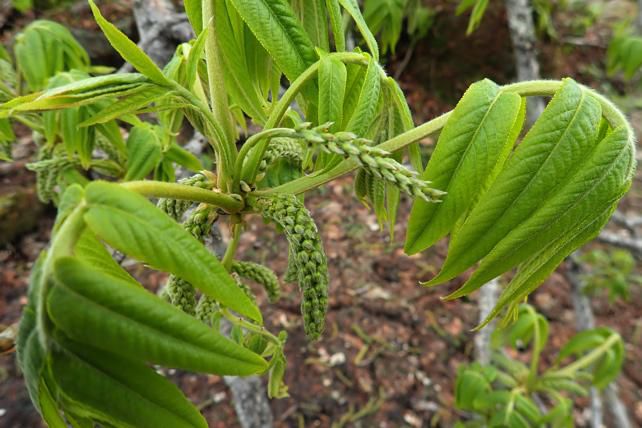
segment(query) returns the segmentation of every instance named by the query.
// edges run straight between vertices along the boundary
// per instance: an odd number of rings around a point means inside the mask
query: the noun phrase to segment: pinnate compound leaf
[[[61,257],[56,260],[54,269],[56,284],[47,296],[47,310],[53,324],[73,340],[115,353],[125,358],[133,358],[161,365],[208,373],[236,375],[247,375],[263,372],[267,367],[266,362],[259,356],[212,330],[199,321],[141,287],[132,287],[131,283],[98,271],[82,261],[69,257]],[[91,215],[91,207],[87,215]]]
[[[429,203],[419,199],[415,201],[410,215],[405,250],[409,254],[414,254],[429,247],[452,230],[456,222],[474,204],[503,165],[514,143],[523,121],[523,115],[520,115],[522,101],[519,95],[512,93],[502,93],[499,87],[488,79],[474,84],[467,90],[450,117],[440,136],[434,152],[422,176],[424,180],[431,181],[434,187],[447,192],[440,204]]]
[[[110,43],[119,53],[128,62],[138,71],[142,74],[146,76],[152,81],[162,86],[166,86],[169,82],[157,65],[132,41],[116,27],[105,19],[98,8],[92,0],[88,0],[96,21]]]
[[[317,60],[317,56],[314,50],[314,45],[300,23],[288,1],[284,0],[231,0],[231,2],[258,40],[274,59],[279,67],[291,81],[295,79],[308,67]]]
[[[469,292],[479,287],[489,280],[517,265],[540,251],[552,242],[561,242],[575,230],[589,228],[589,235],[594,235],[603,227],[611,213],[611,208],[630,186],[630,177],[633,160],[627,130],[622,127],[613,131],[593,148],[587,150],[586,158],[578,162],[574,174],[567,178],[556,194],[550,196],[548,200],[541,200],[537,208],[532,211],[531,216],[527,218],[492,249],[469,280],[456,295]]]
[[[472,209],[464,222],[451,239],[448,256],[440,273],[427,285],[435,285],[453,278],[487,255],[497,244],[529,220],[533,212],[560,192],[592,150],[601,118],[600,104],[586,91],[571,80],[566,80],[563,86],[555,95],[543,113],[517,148],[497,178]],[[563,205],[558,212],[564,212]],[[537,241],[536,235],[530,237]]]
[[[62,337],[57,339],[62,349],[52,352],[50,364],[51,375],[56,384],[60,396],[59,401],[73,412],[78,406],[82,406],[82,414],[93,421],[105,423],[109,425],[142,428],[147,427],[152,428],[163,426],[192,428],[197,427],[207,427],[206,421],[193,404],[189,402],[177,387],[169,381],[141,362],[121,357],[111,352],[96,349],[85,344],[79,344]]]
[[[84,216],[89,228],[100,238],[116,249],[156,268],[173,274],[189,282],[206,294],[231,309],[258,322],[262,322],[262,317],[257,307],[238,286],[215,256],[180,226],[141,195],[131,192],[116,184],[96,181],[89,184],[86,188],[86,200],[90,208]]]

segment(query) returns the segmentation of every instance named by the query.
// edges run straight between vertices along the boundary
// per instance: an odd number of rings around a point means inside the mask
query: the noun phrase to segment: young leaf
[[[152,81],[162,86],[166,86],[170,83],[158,67],[141,49],[116,27],[105,19],[96,5],[93,0],[88,0],[96,21],[112,46],[118,51],[120,55],[142,74],[146,76]]]
[[[199,321],[141,287],[132,287],[131,283],[93,269],[87,264],[71,257],[60,257],[55,263],[56,284],[51,290],[47,298],[47,311],[54,325],[72,339],[121,356],[189,370],[219,374],[244,375],[260,373],[268,366],[262,358],[214,331]]]
[[[124,178],[125,181],[129,181],[142,179],[148,175],[157,165],[160,161],[162,157],[160,142],[156,133],[151,127],[146,126],[142,127],[135,127],[131,129],[127,142],[127,172]]]
[[[359,6],[356,0],[339,0],[339,2],[352,18],[364,39],[375,62],[379,62],[379,51],[377,42],[361,13]]]
[[[314,45],[296,17],[288,0],[231,0],[232,4],[259,41],[271,55],[290,81],[294,80],[308,67],[316,61],[317,57],[314,50]]]
[[[86,188],[86,199],[90,208],[85,215],[86,222],[96,235],[113,247],[154,267],[173,274],[188,281],[212,298],[231,309],[260,323],[262,318],[258,308],[249,299],[214,256],[207,251],[205,247],[169,217],[143,197],[127,190],[116,184],[104,182],[92,182]]]
[[[293,0],[293,7],[298,14],[301,21],[314,46],[325,51],[329,51],[329,46],[328,23],[327,18],[326,5],[324,0]]]
[[[335,49],[338,53],[346,50],[345,35],[345,31],[343,25],[343,19],[339,2],[339,0],[325,0],[333,35]]]
[[[522,100],[519,95],[512,93],[503,93],[497,85],[487,79],[471,85],[457,105],[441,133],[435,150],[421,178],[430,181],[434,187],[447,192],[440,204],[429,203],[419,199],[415,200],[409,219],[405,250],[409,254],[414,254],[427,248],[451,231],[457,221],[475,202],[494,178],[508,156],[522,125],[523,115],[520,115]]]
[[[452,238],[447,258],[441,271],[428,285],[443,283],[461,273],[490,252],[494,246],[525,221],[546,201],[556,195],[566,182],[570,181],[578,167],[592,151],[601,115],[600,105],[592,96],[569,78],[555,95],[544,112],[529,132],[492,185],[469,214],[461,227]],[[538,239],[537,235],[531,235],[531,239]]]
[[[202,6],[202,0],[184,0],[184,7],[189,21],[196,35],[199,36],[203,29]]]
[[[196,427],[207,428],[207,423],[197,409],[189,402],[175,385],[141,362],[121,357],[111,352],[76,343],[68,339],[61,338],[57,340],[63,349],[55,351],[52,355],[50,365],[52,378],[56,385],[61,404],[73,411],[79,406],[86,417],[114,426],[141,427],[153,428],[163,426],[192,428]]]
[[[455,295],[463,295],[479,287],[489,280],[515,266],[543,248],[549,243],[566,236],[568,232],[581,228],[589,224],[594,224],[593,229],[602,227],[603,223],[593,223],[599,214],[605,210],[610,211],[610,207],[618,200],[630,184],[631,169],[634,162],[626,128],[618,128],[592,148],[586,149],[585,159],[576,161],[572,173],[558,189],[556,193],[544,200],[539,200],[539,204],[525,219],[502,239],[482,261],[479,267],[467,282]]]

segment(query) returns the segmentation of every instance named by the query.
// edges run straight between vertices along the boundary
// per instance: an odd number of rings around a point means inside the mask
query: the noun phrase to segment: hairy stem
[[[566,366],[551,373],[552,376],[573,376],[576,372],[589,366],[595,362],[615,343],[620,340],[620,336],[616,334],[612,334],[608,339],[583,357]]]
[[[242,199],[239,195],[231,195],[201,188],[174,183],[170,183],[157,181],[146,180],[121,183],[121,186],[146,196],[159,197],[184,200],[189,200],[213,205],[221,208],[230,213],[236,213],[241,211],[244,207],[244,203]]]

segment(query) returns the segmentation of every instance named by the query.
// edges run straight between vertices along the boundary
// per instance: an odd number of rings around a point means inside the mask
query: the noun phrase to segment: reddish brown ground
[[[444,303],[439,298],[462,283],[463,278],[452,281],[450,285],[434,289],[423,289],[416,283],[436,273],[446,254],[445,242],[415,257],[404,256],[401,247],[405,232],[402,225],[409,211],[409,201],[403,201],[394,243],[389,242],[388,234],[377,231],[375,216],[352,196],[351,178],[333,181],[328,187],[309,196],[306,204],[313,213],[323,237],[331,270],[330,306],[325,337],[312,345],[304,338],[299,311],[299,295],[294,285],[286,284],[282,300],[270,307],[259,294],[270,330],[288,330],[287,350],[290,398],[272,401],[273,412],[279,427],[316,426],[372,426],[391,427],[450,426],[463,415],[453,408],[453,381],[458,366],[473,359],[473,335],[470,331],[478,317],[475,297]],[[466,19],[448,17],[451,10],[442,10],[438,23],[427,40],[419,45],[401,80],[419,122],[451,108],[468,84],[486,75],[501,84],[512,79],[512,62],[502,9],[492,8],[479,33],[466,39],[461,33]],[[630,302],[607,303],[605,299],[593,298],[593,307],[599,324],[613,327],[625,337],[627,353],[623,374],[618,381],[623,399],[635,423],[642,426],[642,287],[632,290]],[[0,251],[0,324],[9,325],[17,321],[24,306],[28,273],[37,254],[47,244],[54,211],[49,208],[34,229]],[[574,332],[574,315],[562,266],[530,299],[551,320],[552,336],[545,363]],[[30,404],[15,362],[15,354],[0,356],[0,427],[28,428],[41,426],[39,417]],[[229,392],[219,377],[179,373],[174,376],[191,399],[201,407],[212,427],[237,427]],[[570,75],[596,85],[601,82],[589,71],[592,63],[599,67],[605,50],[593,47],[570,48],[549,41],[541,45],[544,74],[552,78]],[[287,242],[271,227],[265,227],[261,219],[254,218],[243,238],[239,253],[246,260],[264,262],[282,276],[286,268]],[[630,194],[620,208],[628,212],[642,213],[642,188],[638,177]],[[1,186],[23,181],[30,174],[14,172],[0,177]],[[392,73],[405,53],[403,47],[388,67]],[[159,274],[148,276],[150,287],[155,288],[163,279]],[[351,423],[350,416],[361,411],[365,416]],[[586,416],[578,409],[576,416],[581,425]],[[589,32],[588,40],[602,40],[599,36]],[[586,399],[580,399],[580,409],[586,407]],[[633,117],[639,125],[642,114]]]

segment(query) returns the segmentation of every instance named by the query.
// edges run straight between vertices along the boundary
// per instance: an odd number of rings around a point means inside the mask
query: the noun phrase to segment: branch
[[[598,241],[604,243],[628,250],[632,252],[638,258],[642,257],[642,239],[635,239],[624,236],[619,235],[611,232],[606,231],[602,231],[597,238]]]
[[[499,293],[499,282],[497,277],[481,287],[479,294],[479,299],[478,303],[479,309],[479,323],[483,322],[490,313],[496,304]],[[490,363],[492,351],[491,348],[491,337],[495,328],[496,320],[494,320],[476,333],[475,340],[475,346],[478,363],[485,365]]]

